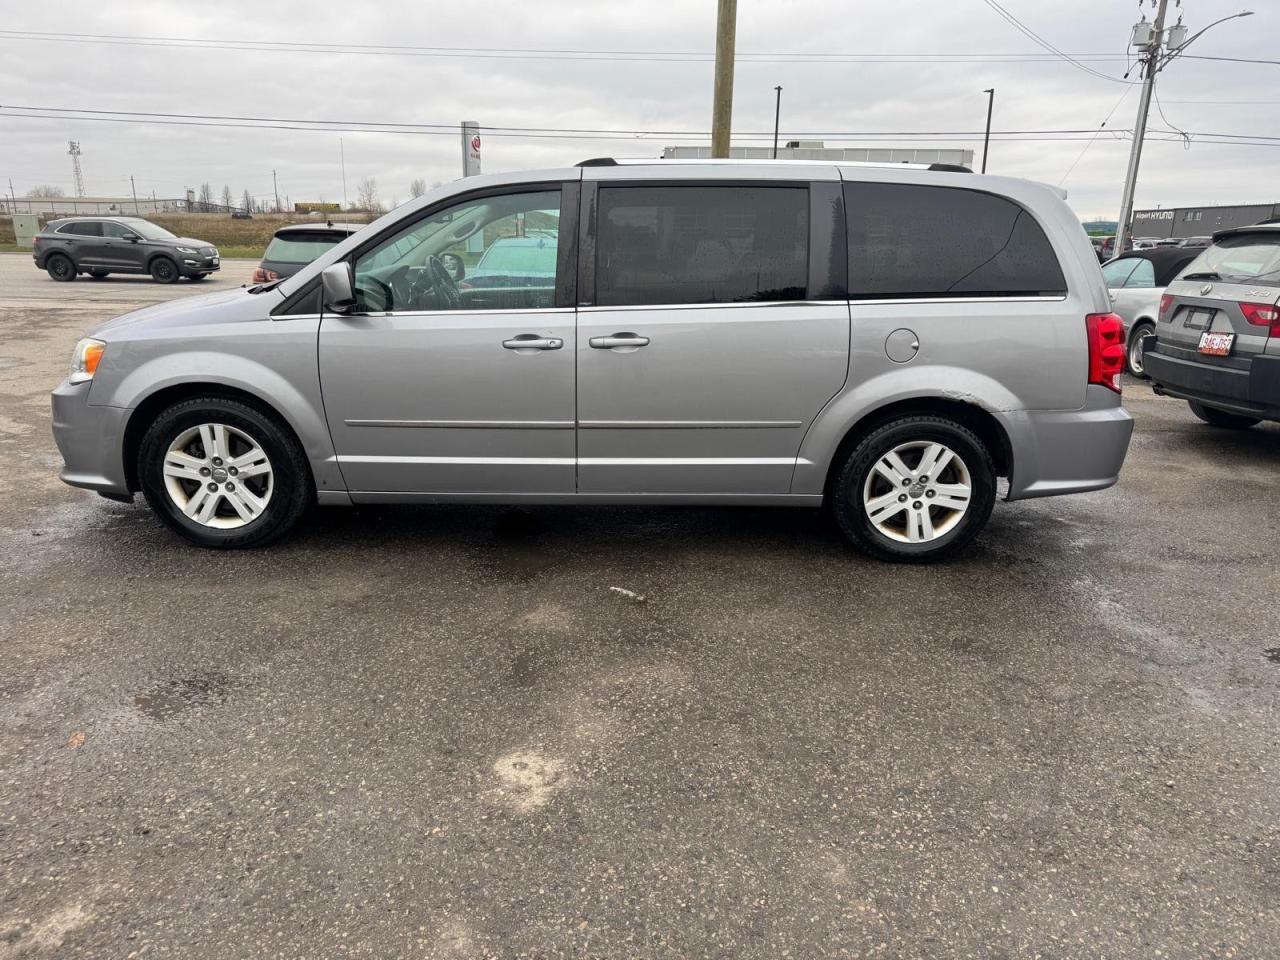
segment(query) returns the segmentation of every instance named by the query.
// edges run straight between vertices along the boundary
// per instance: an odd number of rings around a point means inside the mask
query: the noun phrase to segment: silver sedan
[[[1203,251],[1196,249],[1162,247],[1157,249],[1131,251],[1104,264],[1102,271],[1108,287],[1114,310],[1123,320],[1126,336],[1126,358],[1129,371],[1136,376],[1145,377],[1141,356],[1141,338],[1154,332],[1165,287]]]

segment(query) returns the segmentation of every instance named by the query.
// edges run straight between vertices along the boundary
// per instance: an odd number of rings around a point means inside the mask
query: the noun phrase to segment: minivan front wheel
[[[893,420],[873,430],[853,447],[840,467],[832,489],[834,513],[841,530],[854,547],[880,559],[898,562],[931,562],[962,549],[983,529],[993,508],[996,491],[995,469],[989,452],[975,433],[961,424],[943,417],[917,414]]]
[[[179,279],[180,274],[177,266],[169,257],[160,256],[153,260],[150,267],[150,274],[156,282],[169,284],[174,283]]]
[[[232,548],[261,546],[282,536],[295,525],[313,498],[310,472],[303,451],[291,432],[274,418],[238,400],[214,396],[181,401],[163,411],[148,428],[139,448],[138,477],[148,504],[166,525],[192,543],[205,547]]]

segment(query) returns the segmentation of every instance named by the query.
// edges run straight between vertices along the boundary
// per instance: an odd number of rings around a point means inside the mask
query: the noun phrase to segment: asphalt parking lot
[[[0,288],[0,958],[629,957],[1277,957],[1280,944],[1280,428],[1217,432],[1133,381],[1125,393],[1138,427],[1120,486],[1095,495],[998,505],[989,529],[960,561],[931,569],[885,566],[851,555],[817,512],[752,509],[399,508],[316,511],[297,536],[268,551],[225,554],[190,549],[166,534],[141,505],[115,504],[59,483],[47,401],[82,331],[134,305],[242,283],[254,264],[231,261],[213,282],[162,287],[139,278],[55,284],[19,255],[1,255]]]

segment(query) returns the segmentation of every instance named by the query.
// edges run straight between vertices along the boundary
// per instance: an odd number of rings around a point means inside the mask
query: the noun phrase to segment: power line
[[[995,0],[983,0],[987,5],[1007,22],[1030,39],[1045,49],[1055,54],[1063,60],[1096,77],[1118,83],[1131,83],[1131,82],[1102,73],[1089,67],[1079,60],[1065,53],[1050,43],[1007,11]]]
[[[640,62],[714,62],[714,53],[699,51],[648,51],[499,47],[440,47],[387,44],[360,44],[324,41],[311,42],[214,39],[210,38],[67,33],[38,31],[0,30],[0,39],[210,49],[227,49],[251,52],[303,53],[496,59],[527,59],[604,61],[633,60]],[[748,63],[946,62],[1053,62],[1067,56],[1058,51],[1050,54],[1027,53],[949,52],[860,53],[838,52],[786,52],[737,53],[735,60]],[[1091,53],[1068,56],[1071,61],[1113,62],[1125,59],[1120,55]]]
[[[1107,123],[1130,93],[1132,87],[1127,87],[1115,104],[1100,124],[1097,130],[1087,143],[1059,181],[1059,185],[1063,184],[1096,141],[1103,131]]]

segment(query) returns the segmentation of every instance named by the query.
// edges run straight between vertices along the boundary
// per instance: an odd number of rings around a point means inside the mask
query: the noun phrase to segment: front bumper
[[[1133,419],[1113,392],[1102,386],[1089,385],[1087,391],[1085,407],[1072,411],[1020,411],[1003,415],[1002,420],[1012,448],[1013,467],[1006,499],[1013,500],[1078,493],[1104,489],[1117,483],[1133,430]]]
[[[70,485],[92,490],[114,498],[130,497],[122,455],[124,431],[130,411],[124,408],[92,405],[87,402],[92,381],[75,384],[65,380],[52,392],[53,436],[65,463],[59,477]]]
[[[220,270],[220,257],[208,257],[196,255],[177,254],[180,273],[186,277],[211,273]]]
[[[1199,360],[1194,352],[1158,342],[1157,337],[1149,336],[1143,342],[1144,371],[1151,378],[1153,389],[1157,394],[1202,402],[1214,407],[1243,415],[1280,421],[1280,356],[1254,356],[1246,367],[1227,367]]]

